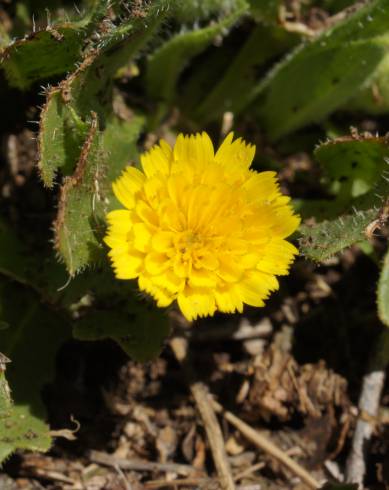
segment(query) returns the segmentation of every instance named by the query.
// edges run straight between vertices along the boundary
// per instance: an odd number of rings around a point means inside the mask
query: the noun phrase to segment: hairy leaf
[[[102,122],[112,114],[112,91],[114,75],[119,68],[127,63],[137,55],[140,50],[144,48],[156,32],[168,11],[169,0],[158,0],[147,6],[144,16],[138,17],[131,16],[118,26],[113,28],[103,36],[97,48],[85,58],[79,69],[68,77],[62,84],[61,88],[66,97],[81,117],[87,115],[93,110],[102,118]]]
[[[300,227],[301,238],[300,239],[300,252],[308,258],[318,262],[324,261],[343,249],[352,245],[366,240],[365,229],[377,216],[377,210],[372,209],[365,211],[360,210],[350,214],[341,216],[331,221],[326,220],[320,223],[310,226],[304,225]]]
[[[8,384],[3,371],[0,371],[0,464],[10,455],[18,449],[25,449],[46,452],[50,447],[51,443],[51,439],[48,426],[40,419],[31,414],[25,407],[20,407],[14,406],[10,398]]]
[[[101,238],[102,230],[99,229],[98,215],[100,215],[103,204],[98,186],[102,163],[101,145],[96,113],[92,113],[92,117],[88,134],[81,151],[74,176],[65,178],[61,191],[58,214],[55,226],[55,243],[57,250],[65,262],[68,271],[71,276],[88,263],[98,260],[99,254],[102,248],[101,239],[96,239],[96,234]]]
[[[315,157],[323,167],[328,179],[333,193],[338,194],[342,201],[357,197],[371,190],[385,170],[389,168],[386,162],[389,158],[389,139],[386,137],[377,137],[369,134],[365,135],[354,134],[353,136],[347,136],[328,141],[318,146],[314,152]]]
[[[322,164],[334,178],[338,178],[338,183],[346,186],[335,201],[328,201],[333,211],[342,209],[342,215],[332,220],[326,220],[320,223],[309,226],[305,225],[300,228],[301,235],[300,244],[302,253],[316,261],[322,261],[345,248],[354,244],[366,240],[367,227],[377,218],[380,209],[389,194],[389,181],[386,171],[382,170],[389,150],[387,138],[354,135],[353,137],[338,138],[319,147],[315,154]],[[341,178],[347,177],[346,181]],[[325,205],[322,200],[321,205]]]
[[[77,162],[80,156],[81,147],[85,140],[87,127],[85,123],[92,111],[98,113],[100,126],[103,130],[109,121],[113,121],[113,95],[112,91],[114,74],[118,68],[128,62],[150,39],[158,27],[166,10],[165,1],[159,1],[150,6],[146,18],[135,19],[131,17],[117,27],[113,26],[102,36],[97,48],[90,51],[76,71],[72,73],[56,87],[49,91],[46,103],[41,113],[39,141],[39,167],[42,178],[47,187],[52,187],[54,178],[59,168],[67,176],[75,170]]]
[[[270,27],[259,25],[254,28],[248,39],[236,56],[228,66],[227,70],[210,92],[194,111],[194,117],[201,122],[205,123],[218,118],[226,111],[230,111],[237,115],[253,101],[257,94],[257,76],[258,68],[288,47],[292,46],[297,41],[297,37],[286,32],[278,27]]]
[[[80,60],[87,37],[97,27],[98,23],[107,12],[108,0],[95,0],[82,20],[74,22],[63,22],[49,26],[45,29],[30,34],[21,39],[14,41],[0,52],[1,65],[11,85],[23,90],[29,88],[32,83],[41,80],[48,79],[74,69],[76,62]]]
[[[49,91],[45,105],[42,111],[40,120],[39,143],[39,150],[40,152],[38,165],[43,183],[48,187],[52,187],[56,173],[60,168],[64,175],[70,175],[74,170],[75,163],[80,155],[81,149],[87,133],[87,127],[77,116],[72,108],[64,104],[61,91],[56,88]]]
[[[282,0],[249,0],[251,12],[256,19],[263,22],[272,23],[276,23],[278,19],[279,8],[283,4]]]
[[[383,36],[387,31],[387,25],[389,21],[389,0],[373,0],[325,32],[313,41],[301,45],[274,68],[258,88],[260,95],[256,103],[256,113],[268,132],[270,137],[274,140],[309,123],[320,121],[351,98],[369,79],[386,54],[388,41]]]
[[[100,133],[97,124],[97,115],[93,113],[89,133],[83,146],[74,176],[65,178],[61,191],[58,214],[55,224],[55,242],[57,250],[64,261],[69,274],[73,276],[89,264],[99,261],[103,252],[102,239],[105,228],[105,214],[116,202],[112,192],[111,182],[118,177],[126,165],[137,158],[136,142],[143,123],[143,118],[134,117],[131,122],[122,122],[113,117],[109,122],[104,133]]]
[[[203,0],[200,2],[197,0],[172,0],[170,8],[171,10],[171,14],[178,22],[183,23],[193,24],[193,23],[203,19],[207,19],[213,15],[224,14],[236,8],[236,6],[239,2],[239,0]]]
[[[234,10],[216,23],[203,28],[181,33],[175,36],[160,47],[151,57],[148,64],[146,83],[149,95],[155,99],[164,101],[168,103],[174,98],[176,83],[181,72],[190,59],[202,52],[218,35],[222,35],[229,28],[247,11],[247,5],[245,0],[239,0],[234,6]]]

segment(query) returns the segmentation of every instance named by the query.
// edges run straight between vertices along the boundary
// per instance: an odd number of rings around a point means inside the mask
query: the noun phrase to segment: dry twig
[[[212,481],[208,478],[186,478],[184,479],[177,479],[169,481],[163,480],[153,480],[145,483],[144,486],[145,489],[153,489],[170,486],[174,487],[181,486],[193,486],[198,488],[202,485],[206,485]]]
[[[357,483],[359,488],[363,488],[363,482],[366,471],[366,464],[365,459],[366,451],[366,447],[369,442],[374,430],[374,422],[377,415],[382,391],[385,379],[385,371],[383,370],[369,373],[363,377],[362,388],[358,405],[360,413],[360,416],[357,422],[352,442],[352,447],[346,465],[346,481],[352,483]]]
[[[259,462],[242,471],[238,474],[234,476],[234,480],[237,481],[252,474],[253,473],[263,468],[263,467],[267,465],[263,462]]]
[[[212,403],[215,411],[222,414],[228,422],[241,432],[241,434],[258,447],[276,459],[297,476],[311,488],[314,489],[318,489],[320,485],[302,466],[297,463],[267,438],[262,434],[255,430],[243,421],[230,412],[223,409],[223,408],[220,404],[213,400]]]
[[[173,472],[185,476],[198,473],[196,469],[191,466],[187,465],[171,463],[165,463],[149,462],[129,460],[115,457],[116,456],[101,452],[92,450],[89,455],[89,458],[92,462],[107,466],[124,470],[143,471],[153,472],[157,471],[168,472]]]
[[[194,374],[188,360],[188,343],[186,339],[176,337],[171,340],[171,347],[177,359],[182,365],[186,372],[190,385],[190,389],[200,413],[207,435],[214,461],[221,485],[224,490],[235,490],[235,485],[233,480],[230,466],[225,449],[224,439],[216,416],[208,397],[209,393],[207,388],[202,382],[194,381]]]
[[[377,415],[381,396],[385,380],[385,374],[389,359],[389,333],[387,329],[383,329],[380,336],[379,336],[371,356],[368,373],[363,378],[361,392],[358,405],[360,415],[356,425],[350,453],[346,465],[345,477],[347,482],[353,483],[357,483],[359,488],[363,488],[363,482],[366,470],[366,465],[365,458],[371,436],[372,436]]]

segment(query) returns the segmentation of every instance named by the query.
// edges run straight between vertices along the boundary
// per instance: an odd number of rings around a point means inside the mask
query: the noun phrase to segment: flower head
[[[120,279],[138,279],[139,288],[154,297],[159,307],[166,307],[176,300],[184,316],[189,320],[214,314],[217,310],[230,313],[242,310],[244,304],[260,307],[271,292],[279,288],[276,276],[287,274],[290,265],[298,251],[293,245],[285,240],[298,226],[300,221],[289,204],[290,198],[280,193],[274,171],[259,172],[249,169],[256,149],[240,139],[233,141],[233,133],[228,135],[216,153],[208,134],[204,133],[191,136],[179,135],[173,149],[164,140],[140,157],[143,171],[129,166],[113,184],[114,193],[125,208],[110,212],[107,216],[109,227],[105,241],[111,249],[109,253],[116,276]]]

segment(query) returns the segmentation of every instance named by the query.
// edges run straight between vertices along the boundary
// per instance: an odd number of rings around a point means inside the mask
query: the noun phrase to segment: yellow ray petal
[[[193,266],[190,275],[189,282],[190,286],[194,288],[198,287],[199,288],[205,288],[214,289],[218,281],[217,276],[209,271],[202,269],[197,269]]]
[[[143,255],[139,254],[125,252],[126,253],[116,254],[112,257],[113,266],[115,271],[116,278],[120,279],[132,279],[137,278],[143,267]]]
[[[172,232],[168,231],[159,231],[153,235],[152,240],[152,246],[155,251],[160,252],[166,252],[174,247],[174,235]]]
[[[241,313],[243,310],[243,303],[239,293],[237,293],[235,286],[227,285],[216,288],[214,294],[218,310],[225,313],[233,313],[237,311]]]
[[[207,167],[205,166],[214,160],[214,150],[212,142],[207,134],[203,132],[204,133],[187,136],[180,134],[177,137],[173,152],[175,161],[181,164],[189,166],[195,165],[196,168],[201,169]]]
[[[153,252],[147,254],[145,261],[145,267],[147,271],[150,275],[159,275],[165,271],[170,267],[171,267],[170,260],[165,254],[161,253]]]
[[[249,168],[253,160],[255,153],[255,146],[253,145],[245,144],[241,138],[234,141],[232,141],[233,137],[233,133],[229,133],[217,151],[214,160],[223,166],[232,168],[237,167],[247,169]]]
[[[296,255],[298,255],[298,250],[294,245],[282,239],[274,237],[264,250],[260,260],[257,265],[257,269],[270,274],[283,275],[287,274],[291,263]]]
[[[135,206],[135,194],[140,191],[143,185],[145,177],[144,174],[134,167],[127,167],[125,171],[122,174],[112,185],[113,190],[116,197],[126,208],[131,209]]]
[[[145,274],[141,274],[138,279],[138,283],[139,289],[145,291],[151,295],[157,302],[157,306],[162,307],[166,307],[170,305],[174,299],[174,296],[168,292],[165,288],[156,286],[149,277]]]
[[[152,277],[152,283],[159,287],[162,287],[168,291],[171,295],[176,295],[185,288],[185,280],[175,275],[176,274],[169,269],[158,275]]]
[[[152,233],[149,226],[144,223],[136,223],[133,227],[133,237],[132,246],[137,250],[141,252],[147,252],[150,248],[150,244],[152,237]]]
[[[167,175],[170,173],[171,155],[171,151],[169,155],[169,153],[166,145],[163,142],[163,149],[160,145],[156,145],[149,151],[141,155],[141,162],[143,170],[147,177],[151,177],[157,174]]]
[[[194,320],[198,317],[203,317],[213,315],[216,310],[215,300],[212,294],[210,294],[203,290],[187,287],[184,291],[178,294],[177,301],[180,308],[184,316],[190,321]]]
[[[275,290],[279,287],[277,279],[274,276],[257,271],[249,271],[240,282],[235,284],[236,291],[240,296],[243,302],[251,306],[260,307],[264,305],[264,300],[268,298],[270,292]]]

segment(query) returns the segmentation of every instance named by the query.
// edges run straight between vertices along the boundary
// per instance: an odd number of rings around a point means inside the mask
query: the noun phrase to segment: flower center
[[[204,246],[201,237],[196,233],[190,230],[183,232],[177,237],[175,246],[176,250],[179,254],[183,260],[187,260],[191,258]]]

